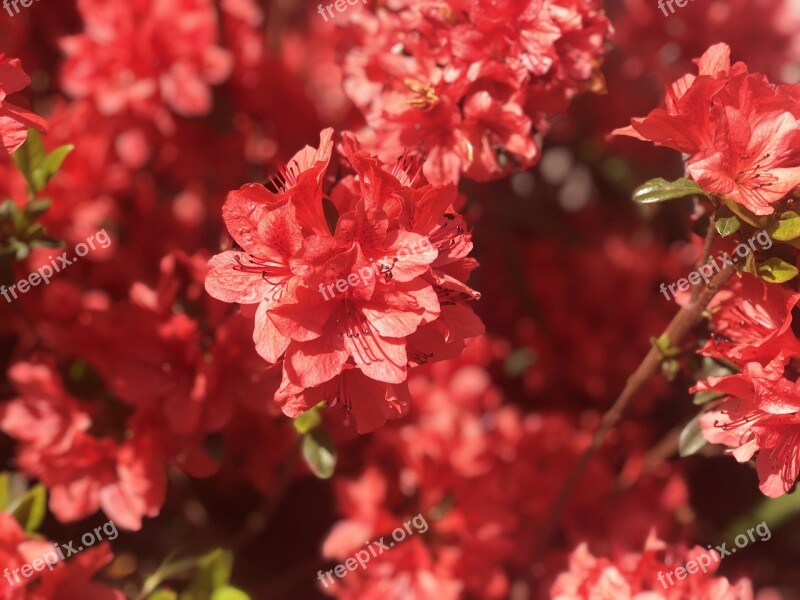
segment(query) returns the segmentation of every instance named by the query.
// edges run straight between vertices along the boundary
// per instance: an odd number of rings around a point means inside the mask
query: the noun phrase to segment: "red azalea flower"
[[[33,128],[44,133],[46,129],[46,122],[39,116],[9,101],[8,96],[24,89],[31,83],[31,79],[22,68],[20,60],[7,58],[5,54],[0,53],[0,141],[8,154],[11,154],[25,142],[28,128]]]
[[[406,382],[395,384],[377,381],[363,374],[349,365],[345,365],[340,373],[329,380],[316,386],[303,387],[293,384],[285,374],[282,386],[275,395],[275,400],[287,416],[294,418],[323,401],[330,408],[340,406],[348,416],[352,416],[358,432],[362,434],[370,432],[382,426],[387,420],[399,418],[407,412],[410,400]]]
[[[730,48],[724,44],[718,44],[708,49],[698,61],[699,76],[687,75],[672,84],[668,90],[665,109],[655,109],[644,119],[634,119],[631,126],[613,131],[618,135],[627,135],[673,148],[688,154],[687,171],[707,191],[732,199],[757,215],[771,214],[774,210],[772,206],[800,184],[800,154],[797,149],[800,138],[800,104],[796,96],[797,88],[770,84],[763,75],[749,74],[744,63],[730,64]]]
[[[724,377],[711,377],[707,382],[699,384],[694,390],[718,392],[725,395],[722,401],[700,418],[704,437],[710,442],[729,446],[728,452],[740,462],[747,462],[757,453],[756,463],[761,492],[770,497],[779,497],[792,489],[800,471],[800,385],[787,377],[786,371],[793,365],[781,353],[766,367],[754,362],[746,364],[742,373]]]
[[[230,194],[222,211],[227,227],[242,250],[231,250],[212,258],[205,288],[222,301],[256,305],[254,338],[258,352],[271,363],[283,360],[284,384],[278,398],[288,415],[314,406],[303,401],[288,408],[286,397],[305,398],[321,394],[331,405],[338,401],[353,414],[359,431],[369,431],[403,410],[379,408],[399,394],[392,386],[405,382],[408,365],[456,355],[463,349],[463,339],[482,333],[482,326],[464,302],[479,296],[464,284],[476,263],[467,256],[473,246],[463,221],[452,208],[458,197],[454,186],[430,186],[419,180],[419,161],[406,154],[391,168],[362,150],[354,136],[344,135],[343,152],[354,172],[342,178],[327,194],[337,213],[332,232],[323,211],[323,178],[332,153],[332,130],[324,130],[319,149],[307,148],[296,155],[274,183],[275,193],[255,184]],[[353,385],[371,392],[359,402],[375,402],[375,406],[351,404],[349,390]],[[412,356],[407,353],[407,343],[416,332],[437,323],[442,316],[441,324],[414,338]],[[370,382],[346,373],[355,366]]]
[[[800,343],[791,330],[793,309],[800,300],[800,293],[793,293],[785,288],[747,275],[734,283],[729,297],[712,306],[711,322],[714,328],[709,341],[702,351],[707,355],[727,360],[742,366],[747,362],[758,361],[766,364],[782,351],[787,356],[800,356]]]

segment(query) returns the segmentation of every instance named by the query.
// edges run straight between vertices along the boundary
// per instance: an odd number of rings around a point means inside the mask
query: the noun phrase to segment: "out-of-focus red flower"
[[[580,91],[604,89],[599,68],[612,27],[595,0],[564,2],[558,0],[486,3],[475,0],[463,2],[393,2],[369,11],[351,11],[339,19],[345,21],[345,35],[338,35],[335,44],[346,54],[343,67],[345,92],[364,114],[369,129],[362,140],[385,160],[391,160],[409,147],[425,158],[423,172],[431,183],[455,182],[463,175],[480,181],[506,176],[514,167],[529,168],[541,156],[537,139],[547,128],[547,118],[565,109],[569,100]]]
[[[8,574],[0,579],[0,600],[83,600],[87,598],[94,600],[124,600],[124,594],[107,586],[90,581],[95,573],[109,563],[113,557],[108,543],[104,542],[95,548],[89,548],[66,561],[60,560],[53,543],[43,539],[29,538],[14,517],[6,513],[0,513],[0,563]],[[19,569],[24,565],[30,565],[35,559],[48,565],[46,569],[34,572],[32,577],[19,576]]]
[[[120,443],[91,430],[100,427],[100,416],[64,391],[56,375],[47,366],[20,363],[11,368],[9,375],[20,395],[3,408],[0,418],[0,429],[19,441],[17,461],[23,472],[42,481],[50,490],[50,508],[59,520],[66,522],[80,519],[92,514],[100,508],[122,528],[139,529],[143,516],[155,516],[160,509],[165,494],[165,477],[156,428],[144,428],[130,439]]]
[[[562,482],[589,441],[589,431],[558,414],[522,414],[514,407],[502,405],[502,395],[484,366],[493,354],[502,352],[483,338],[470,341],[464,355],[454,360],[432,364],[413,371],[409,379],[412,399],[408,417],[386,425],[369,438],[367,447],[358,447],[358,461],[364,466],[357,477],[338,477],[335,484],[340,519],[324,542],[323,554],[339,563],[364,547],[364,542],[385,536],[419,513],[429,526],[373,559],[367,569],[354,571],[323,590],[338,598],[402,595],[410,588],[422,595],[439,592],[444,597],[508,598],[512,578],[524,579],[535,598],[546,578],[531,573],[531,561],[551,505]],[[594,463],[568,505],[564,531],[573,543],[586,538],[620,547],[643,541],[658,514],[658,525],[668,527],[669,513],[686,504],[686,488],[678,481],[665,486],[644,484],[627,497],[622,512],[618,501],[603,501],[614,482],[609,467],[601,461]],[[565,558],[558,551],[549,553],[544,563],[560,570]]]
[[[580,544],[570,556],[570,570],[559,575],[551,590],[550,597],[555,600],[631,600],[644,597],[661,600],[700,600],[711,598],[718,600],[753,600],[752,587],[749,580],[742,579],[733,584],[725,578],[713,576],[719,566],[719,554],[713,550],[707,550],[699,546],[690,549],[668,546],[652,533],[646,542],[643,552],[623,555],[612,559],[595,557],[589,550],[587,544]],[[674,576],[671,581],[667,575],[691,561],[697,562],[702,555],[709,564],[703,571],[691,572],[681,580]]]
[[[22,90],[31,83],[31,79],[23,69],[19,59],[10,59],[4,54],[0,53],[0,141],[8,154],[11,154],[25,142],[28,128],[33,128],[42,132],[46,130],[46,123],[44,119],[10,101],[9,96]]]
[[[62,77],[64,89],[75,98],[92,98],[102,114],[113,115],[128,110],[139,116],[157,121],[167,119],[166,107],[183,116],[205,115],[210,111],[212,102],[211,86],[223,82],[231,71],[232,61],[229,52],[217,44],[217,19],[213,4],[207,0],[116,0],[109,2],[102,0],[79,0],[78,6],[85,24],[83,33],[63,39],[62,43],[67,59],[63,66]]]

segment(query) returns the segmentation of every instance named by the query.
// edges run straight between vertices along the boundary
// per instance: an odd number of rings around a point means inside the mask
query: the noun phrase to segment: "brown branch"
[[[536,555],[540,555],[548,545],[559,524],[566,503],[585,472],[590,462],[600,449],[607,433],[619,420],[630,401],[652,376],[658,372],[663,359],[661,351],[654,346],[650,350],[626,384],[621,394],[608,411],[604,414],[589,446],[584,452],[562,486],[543,524]],[[724,286],[735,272],[735,267],[727,266],[712,278],[707,287],[678,312],[664,332],[671,345],[677,344],[684,338],[700,319],[703,312],[720,288]]]

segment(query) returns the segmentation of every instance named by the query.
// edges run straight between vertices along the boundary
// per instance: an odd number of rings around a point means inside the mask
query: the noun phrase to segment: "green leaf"
[[[7,199],[2,203],[0,205],[0,219],[5,219],[14,220],[18,212],[18,208],[15,202],[11,199]]]
[[[60,146],[48,154],[45,149],[41,136],[35,129],[29,129],[26,142],[14,153],[13,158],[15,163],[25,179],[29,189],[29,198],[33,199],[47,184],[52,177],[59,171],[65,159],[74,149],[73,145]]]
[[[216,589],[226,586],[229,582],[233,563],[233,555],[228,551],[219,548],[197,559],[197,570],[190,586],[180,594],[180,600],[208,600]]]
[[[333,475],[337,459],[336,452],[332,440],[326,430],[321,427],[317,427],[304,436],[302,448],[302,453],[305,461],[313,473],[320,479],[328,479]]]
[[[28,185],[30,198],[34,197],[38,190],[34,178],[34,172],[42,163],[46,157],[46,153],[41,136],[35,129],[29,129],[27,138],[25,142],[13,155],[13,159],[18,168],[23,175]]]
[[[151,594],[147,598],[147,600],[178,600],[178,595],[175,591],[164,589],[160,589]]]
[[[738,218],[734,217],[724,217],[717,219],[715,226],[718,233],[723,237],[727,237],[739,230],[741,223]]]
[[[756,228],[761,228],[761,224],[758,216],[757,216],[747,209],[737,203],[733,200],[726,197],[724,203],[727,208],[732,212],[742,221]]]
[[[695,394],[693,400],[693,404],[700,406],[722,397],[726,395],[718,392],[708,391],[700,391]]]
[[[215,590],[212,594],[210,600],[250,600],[250,596],[241,590],[227,585]]]
[[[34,179],[38,188],[37,192],[43,188],[55,174],[57,174],[66,158],[74,149],[73,145],[69,144],[58,147],[45,157],[41,164],[34,172]]]
[[[707,440],[703,437],[700,425],[700,419],[702,412],[693,418],[684,428],[681,432],[679,439],[679,453],[681,457],[687,457],[696,453],[707,444]]]
[[[52,203],[51,199],[39,199],[29,202],[25,207],[25,212],[29,217],[34,218],[41,216],[51,207]]]
[[[681,350],[673,346],[672,345],[667,334],[666,333],[657,338],[651,338],[651,344],[657,349],[663,357],[668,359],[677,357],[681,355]]]
[[[780,219],[777,223],[775,229],[770,233],[773,240],[787,242],[800,238],[800,215],[793,211],[789,211],[782,214]]]
[[[294,427],[298,433],[305,434],[320,425],[322,420],[319,410],[319,405],[316,405],[293,420]]]
[[[507,376],[512,377],[518,377],[524,374],[532,365],[536,363],[537,356],[535,352],[528,348],[521,348],[509,353],[504,364],[504,370]]]
[[[633,197],[634,201],[644,204],[648,204],[662,202],[694,195],[701,195],[706,197],[710,197],[697,183],[687,178],[681,178],[673,182],[670,182],[662,178],[656,178],[647,182],[635,190]]]
[[[0,511],[5,511],[10,502],[12,493],[11,490],[11,475],[7,472],[2,472],[0,475]]]
[[[30,489],[23,495],[12,502],[7,511],[13,515],[22,526],[27,533],[35,532],[41,524],[46,513],[47,501],[47,494],[46,489],[43,485],[39,484]]]
[[[798,269],[794,265],[783,260],[777,257],[771,257],[758,266],[758,272],[761,278],[770,283],[783,283],[792,279],[798,275]]]

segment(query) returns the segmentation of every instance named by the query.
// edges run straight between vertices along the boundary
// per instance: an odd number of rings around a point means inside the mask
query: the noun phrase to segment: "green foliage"
[[[656,178],[647,182],[635,190],[633,197],[634,201],[643,204],[648,204],[657,203],[689,196],[699,195],[707,197],[710,197],[697,183],[687,178],[681,178],[673,182],[670,182],[662,178]]]
[[[702,412],[690,420],[681,432],[679,439],[679,453],[681,457],[685,457],[693,455],[703,448],[707,443],[702,434],[700,423],[700,419]]]
[[[185,591],[181,593],[180,600],[209,600],[214,591],[224,586],[229,582],[233,563],[233,557],[231,553],[222,549],[217,549],[197,559],[195,575],[191,583]]]
[[[306,434],[315,428],[321,425],[320,405],[317,405],[294,419],[293,424],[297,432],[302,435]]]
[[[34,247],[55,248],[62,245],[60,241],[48,236],[43,225],[37,221],[51,207],[51,200],[37,197],[39,193],[59,170],[63,162],[74,147],[70,145],[61,146],[48,154],[45,150],[41,135],[35,130],[29,130],[27,141],[13,154],[13,160],[25,179],[28,187],[28,201],[24,208],[20,208],[14,201],[9,199],[0,203],[0,284],[10,283],[13,276],[12,265],[14,260],[24,260]]]
[[[715,224],[715,227],[718,233],[723,237],[727,237],[738,231],[741,227],[741,223],[737,217],[734,216],[730,217],[724,217],[718,218]]]
[[[528,348],[520,348],[508,354],[504,364],[504,370],[507,376],[512,377],[518,377],[524,374],[536,361],[536,353],[532,350]]]
[[[302,453],[305,461],[313,473],[320,479],[329,479],[334,473],[337,460],[337,454],[332,439],[326,430],[321,427],[316,427],[303,436]]]
[[[11,513],[16,519],[27,533],[33,533],[39,528],[46,514],[47,508],[47,493],[46,489],[43,485],[39,484],[30,489],[22,495],[10,502],[6,508],[6,512]]]
[[[178,596],[176,592],[169,590],[164,589],[160,589],[148,596],[148,600],[178,600]]]
[[[237,588],[226,585],[215,590],[212,594],[210,600],[250,600],[247,594]]]
[[[779,220],[772,224],[770,233],[770,237],[775,241],[788,242],[795,240],[800,237],[800,215],[793,211],[787,211],[781,215]]]
[[[301,448],[303,457],[310,470],[318,477],[322,479],[328,479],[334,474],[337,458],[336,451],[332,440],[322,424],[321,410],[324,403],[320,403],[293,420],[294,429],[302,436]]]
[[[14,162],[26,180],[29,190],[29,197],[32,201],[59,170],[66,157],[72,152],[75,146],[69,145],[60,146],[50,153],[46,152],[41,136],[36,130],[30,128],[26,142],[13,154]]]
[[[783,283],[789,281],[798,275],[798,270],[796,266],[778,257],[772,257],[763,262],[758,265],[758,273],[761,278],[770,283]]]
[[[249,594],[229,584],[233,565],[233,556],[231,552],[218,548],[204,555],[175,561],[168,559],[145,582],[143,590],[139,597],[149,600],[250,600]],[[193,571],[193,576],[187,587],[179,593],[166,588],[157,588],[165,581],[180,576],[185,576]]]
[[[730,198],[725,198],[724,205],[741,221],[757,228],[761,228],[762,224],[760,218],[753,213]]]

